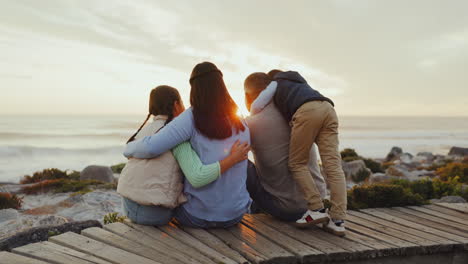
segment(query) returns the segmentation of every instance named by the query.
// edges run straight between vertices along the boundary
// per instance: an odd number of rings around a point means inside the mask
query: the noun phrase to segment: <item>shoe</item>
[[[342,237],[346,235],[345,222],[342,220],[337,221],[333,221],[331,218],[328,222],[329,223],[324,223],[322,224],[322,228],[326,231],[335,235]]]
[[[295,222],[295,225],[300,228],[305,228],[314,225],[326,222],[330,219],[325,209],[321,209],[316,211],[308,210],[307,211],[302,217]]]

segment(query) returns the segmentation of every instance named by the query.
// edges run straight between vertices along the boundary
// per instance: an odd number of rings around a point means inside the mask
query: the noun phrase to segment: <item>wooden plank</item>
[[[403,225],[446,238],[450,240],[455,241],[461,243],[468,243],[468,234],[465,234],[451,227],[422,218],[392,209],[388,208],[380,208],[378,209],[372,209],[360,210],[369,214]]]
[[[356,223],[385,233],[391,235],[395,235],[407,241],[423,246],[422,250],[426,253],[443,253],[452,251],[456,247],[458,243],[442,237],[443,238],[428,233],[389,221],[359,212],[349,212],[347,220],[353,221],[353,219],[359,219]]]
[[[144,257],[123,250],[92,239],[86,237],[72,232],[68,232],[63,234],[49,238],[49,241],[67,247],[69,247],[75,250],[93,255],[94,256],[104,259],[112,263],[117,264],[133,264],[137,263],[142,264],[158,264],[159,262],[154,261]]]
[[[378,252],[374,248],[366,246],[365,244],[357,243],[354,241],[349,240],[345,238],[339,237],[331,234],[319,228],[315,227],[311,227],[306,229],[300,230],[304,233],[310,234],[313,237],[319,238],[322,240],[335,245],[342,248],[348,252],[347,259],[361,259],[374,258],[378,256]],[[274,219],[265,217],[263,217],[263,221],[268,222],[272,221]]]
[[[164,254],[179,260],[180,263],[201,263],[197,261],[197,260],[176,248],[170,247],[166,244],[140,231],[122,223],[113,223],[104,226],[104,229],[133,241],[139,244],[150,247]]]
[[[205,230],[196,228],[185,227],[181,226],[183,227],[179,227],[189,234],[215,250],[228,257],[236,261],[236,263],[247,264],[249,261],[238,252],[234,250],[218,238]]]
[[[264,263],[268,263],[268,258],[264,255],[253,248],[248,244],[234,236],[232,233],[227,230],[223,229],[216,229],[214,230],[209,230],[209,232],[238,252],[247,259],[253,263],[260,264]]]
[[[413,226],[413,224],[419,224],[424,226],[422,227],[417,227],[421,230],[427,230],[423,227],[429,227],[436,230],[431,232],[432,233],[460,243],[466,243],[468,238],[468,234],[461,232],[457,229],[435,222],[413,215],[398,211],[393,209],[387,208],[380,208],[379,211],[381,211],[392,216],[396,217],[396,220],[399,219],[407,220],[409,222],[405,222],[407,226]],[[439,233],[440,230],[443,233]]]
[[[436,244],[452,245],[457,243],[441,236],[433,235],[430,231],[434,231],[426,228],[427,232],[422,231],[419,225],[414,225],[414,226],[410,227],[393,222],[386,219],[380,218],[367,214],[359,212],[353,211],[349,211],[349,215],[370,221],[376,224],[381,224],[396,230],[419,237],[426,240],[435,242],[433,243]],[[418,228],[413,227],[416,226]]]
[[[282,246],[297,256],[300,262],[301,263],[305,263],[318,262],[322,260],[326,259],[326,254],[322,252],[315,249],[284,234],[256,219],[250,215],[245,215],[243,219],[243,224],[247,226],[256,232],[261,234],[266,237],[272,241],[280,241]]]
[[[372,229],[347,221],[346,228],[357,233],[374,238],[380,241],[384,241],[385,242],[393,245],[397,247],[394,251],[390,254],[394,256],[403,255],[413,255],[423,253],[423,251],[419,245],[412,243],[407,241]]]
[[[465,214],[445,207],[432,204],[430,205],[426,205],[422,206],[422,207],[435,211],[446,214],[456,217],[461,218],[459,219],[464,219],[468,221],[468,214]]]
[[[77,251],[67,247],[61,246],[57,244],[47,241],[45,241],[40,243],[49,251],[53,251],[58,252],[83,259],[85,259],[97,264],[109,264],[111,263],[103,259],[93,256],[93,255]]]
[[[40,260],[31,258],[16,254],[5,251],[0,251],[0,264],[46,264],[51,262],[47,262]]]
[[[339,246],[338,246],[320,238],[288,224],[267,216],[265,215],[256,214],[252,216],[256,219],[263,222],[276,230],[305,244],[319,251],[324,252],[327,256],[327,260],[347,260],[350,256],[350,252]]]
[[[217,263],[233,264],[237,264],[237,262],[225,256],[219,252],[206,245],[202,242],[198,240],[182,230],[177,227],[173,223],[169,223],[171,224],[164,226],[158,228],[168,234],[182,243],[184,243],[194,248],[201,253],[205,255]]]
[[[436,203],[437,206],[440,206],[448,208],[465,214],[468,214],[468,203]]]
[[[212,264],[214,263],[211,259],[197,251],[197,250],[185,244],[181,243],[177,240],[166,233],[154,227],[149,226],[139,225],[129,222],[125,222],[125,224],[146,234],[153,238],[162,242],[166,244],[170,248],[177,249],[189,255],[201,263],[208,263]]]
[[[229,228],[227,230],[236,237],[267,257],[267,263],[282,263],[287,264],[291,263],[296,263],[297,259],[295,255],[273,242],[244,225],[240,224]],[[216,232],[216,230],[211,230],[208,232]]]
[[[377,252],[373,247],[369,247],[364,244],[357,243],[346,238],[336,236],[327,232],[320,228],[316,227],[305,229],[304,232],[309,233],[313,236],[318,237],[323,240],[333,244],[341,247],[349,252],[350,252],[349,259],[361,259],[374,258],[378,256]]]
[[[354,232],[350,230],[347,230],[346,239],[362,244],[375,249],[377,250],[377,257],[381,257],[392,256],[394,252],[400,250],[397,246],[381,241],[371,237]]]
[[[427,214],[447,220],[462,225],[468,226],[468,221],[464,219],[459,219],[461,218],[456,217],[446,214],[431,210],[426,208],[413,206],[409,206],[405,208],[407,208],[421,212]]]
[[[81,235],[85,236],[95,240],[135,254],[158,262],[172,264],[180,263],[180,261],[165,254],[160,251],[150,247],[135,242],[126,238],[113,233],[98,227],[88,228],[89,229],[82,230]]]
[[[102,260],[88,254],[81,253],[77,251],[73,252],[69,252],[74,250],[62,247],[63,249],[56,249],[62,246],[57,245],[50,242],[45,241],[42,242],[31,244],[13,249],[12,252],[21,255],[45,261],[56,264],[97,264],[95,263],[104,264],[109,264],[109,262]]]
[[[449,226],[458,230],[462,232],[468,233],[468,227],[457,223],[453,223],[447,220],[424,213],[406,208],[402,207],[393,207],[392,209],[397,211],[416,216],[442,224]]]

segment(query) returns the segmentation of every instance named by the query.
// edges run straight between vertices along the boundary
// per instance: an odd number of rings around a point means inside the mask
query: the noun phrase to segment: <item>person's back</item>
[[[246,160],[235,165],[220,176],[218,180],[202,188],[195,188],[190,184],[185,184],[184,191],[188,200],[183,206],[189,213],[196,217],[210,221],[226,221],[239,216],[245,213],[250,201],[245,185],[246,180],[247,162]],[[236,133],[233,132],[232,136],[225,139],[211,139],[196,131],[194,133],[190,139],[191,144],[193,148],[198,154],[204,164],[215,162],[226,157],[229,153],[229,149],[236,141],[247,142],[250,144],[250,136],[249,129]],[[193,118],[192,109],[188,109],[180,118],[187,118],[185,122],[193,122]]]
[[[273,79],[278,83],[276,93],[274,97],[274,101],[279,110],[286,119],[287,123],[291,121],[293,116],[298,109],[300,107],[304,104],[311,101],[326,101],[333,105],[334,105],[332,100],[324,96],[309,86],[305,79],[295,71],[288,71],[286,72],[281,72],[276,74]]]
[[[307,203],[308,210],[296,222],[296,226],[303,227],[324,223],[327,230],[341,236],[346,234],[344,224],[346,216],[346,184],[341,162],[339,150],[338,130],[339,124],[337,115],[332,101],[310,87],[304,78],[296,72],[290,71],[286,72],[278,71],[272,78],[268,74],[259,72],[249,75],[244,82],[244,87],[249,100],[258,95],[257,101],[262,101],[273,96],[276,105],[291,127],[291,134],[289,148],[289,158],[288,167],[302,194]],[[319,149],[324,170],[327,176],[327,181],[330,192],[331,207],[329,215],[323,203],[320,193],[308,167],[310,155],[310,150],[315,142]]]
[[[182,180],[183,176],[179,166],[172,153],[169,151],[157,157],[150,159],[130,159],[125,166],[120,177],[117,192],[123,196],[143,205],[160,205],[169,208],[174,208],[186,200],[182,194],[183,187]],[[154,121],[147,124],[136,134],[135,139],[137,140],[154,134],[163,127],[168,117],[159,115],[154,117]],[[129,170],[133,171],[131,175],[125,172]]]
[[[273,102],[269,102],[260,112],[252,114],[247,120],[248,125],[251,133],[251,145],[260,182],[267,192],[272,195],[273,201],[276,207],[285,212],[303,214],[307,209],[307,204],[296,183],[292,177],[288,168],[290,128]],[[311,160],[309,168],[323,197],[326,195],[326,186],[318,166],[315,151],[311,149]]]

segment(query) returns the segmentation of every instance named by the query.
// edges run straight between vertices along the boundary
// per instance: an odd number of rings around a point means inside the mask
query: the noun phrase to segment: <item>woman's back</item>
[[[196,188],[185,182],[184,191],[189,201],[182,207],[195,217],[211,221],[226,221],[238,217],[247,212],[250,202],[250,198],[246,188],[247,168],[247,160],[237,164],[222,174],[218,180],[202,188]],[[198,154],[204,164],[212,163],[225,158],[228,155],[232,145],[237,141],[250,143],[250,136],[248,128],[238,133],[233,131],[232,136],[221,140],[208,138],[194,128],[195,132],[190,140],[193,148]],[[193,123],[193,115],[190,108],[184,117],[191,120],[186,121]]]

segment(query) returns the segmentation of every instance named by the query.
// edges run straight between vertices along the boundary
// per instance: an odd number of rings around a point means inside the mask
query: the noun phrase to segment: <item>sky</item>
[[[40,115],[45,114],[73,115],[82,114],[147,114],[148,94],[152,88],[164,84],[173,86],[179,89],[187,106],[190,87],[188,80],[193,66],[201,61],[212,61],[222,70],[229,92],[243,109],[243,81],[251,72],[266,71],[276,68],[299,71],[314,88],[334,100],[339,115],[380,116],[468,116],[468,1],[418,0],[409,1],[399,0],[256,1],[240,0],[232,1],[180,0],[176,1],[136,0],[0,0],[0,114]]]

